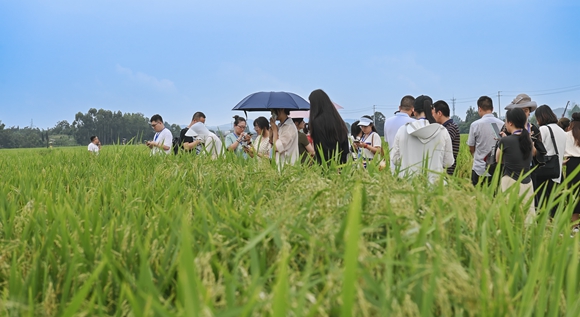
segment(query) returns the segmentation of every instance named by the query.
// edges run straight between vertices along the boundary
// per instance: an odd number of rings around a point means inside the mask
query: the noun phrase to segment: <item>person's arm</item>
[[[469,129],[468,139],[467,142],[466,142],[469,147],[470,153],[472,156],[473,157],[475,153],[476,138],[475,131],[475,126],[472,124]]]
[[[500,161],[501,151],[503,148],[503,144],[501,140],[501,138],[496,149],[495,157],[498,164],[499,164],[503,163]]]
[[[453,154],[452,140],[450,135],[446,129],[444,130],[446,131],[448,136],[443,136],[444,142],[444,153],[443,162],[444,168],[446,168],[452,166],[455,161]]]
[[[226,138],[226,147],[228,151],[235,151],[240,144],[241,142],[241,136],[236,139],[235,140],[235,136],[233,134],[229,134]]]
[[[184,149],[189,151],[193,149],[198,146],[201,142],[201,140],[194,140],[194,142],[183,142],[183,147]]]
[[[276,124],[275,120],[271,117],[270,119],[270,123],[272,135],[271,139],[272,145],[275,149],[276,152],[281,152],[277,145],[278,137],[278,127]]]
[[[399,144],[400,142],[400,138],[402,131],[403,130],[399,129],[395,136],[390,154],[391,162],[393,162],[393,164],[399,164],[401,159],[400,152]]]
[[[362,143],[363,148],[364,148],[370,151],[371,153],[376,154],[376,153],[381,147],[380,142],[376,142],[375,137],[376,136],[378,136],[380,141],[380,135],[379,137],[377,133],[373,133],[371,140],[371,145],[364,143]],[[379,144],[377,145],[373,145],[377,143]]]
[[[308,145],[305,146],[306,151],[312,156],[315,156],[315,151],[313,146],[308,142]]]

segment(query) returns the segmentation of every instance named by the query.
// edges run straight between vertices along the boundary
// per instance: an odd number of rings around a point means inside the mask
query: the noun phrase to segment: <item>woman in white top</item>
[[[359,142],[354,143],[357,148],[359,153],[359,157],[361,157],[365,160],[372,160],[376,154],[380,154],[380,151],[382,146],[381,139],[375,128],[372,120],[367,116],[363,116],[359,121],[358,125],[360,126],[363,134],[362,135]],[[364,165],[366,166],[365,161]]]
[[[258,117],[253,121],[254,129],[257,134],[257,136],[253,143],[253,147],[247,147],[243,150],[252,158],[256,156],[263,158],[269,158],[271,149],[270,139],[270,135],[269,130],[270,128],[268,120],[264,117]]]
[[[580,169],[580,112],[572,113],[572,119],[570,123],[569,129],[567,132],[565,155],[566,159],[566,176],[567,178],[576,170]],[[573,211],[572,220],[574,222],[578,221],[580,217],[580,190],[577,185],[580,183],[580,170],[568,183],[570,188],[576,186],[576,190],[572,196],[577,199],[575,207]]]
[[[536,109],[535,116],[538,123],[542,141],[547,151],[546,156],[558,155],[558,159],[560,174],[562,174],[562,168],[566,142],[566,132],[557,125],[558,119],[550,107],[546,105],[542,105]],[[539,203],[545,203],[549,202],[554,185],[561,183],[561,176],[553,179],[547,179],[537,176],[536,181],[537,189],[537,199]],[[555,208],[553,208],[551,215],[554,216]]]

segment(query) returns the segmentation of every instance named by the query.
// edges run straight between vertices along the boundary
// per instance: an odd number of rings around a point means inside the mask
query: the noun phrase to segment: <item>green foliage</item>
[[[470,106],[468,110],[466,112],[466,117],[464,121],[460,123],[458,123],[459,129],[461,134],[465,134],[469,133],[469,128],[471,124],[472,123],[480,118],[477,109],[471,106]]]
[[[579,237],[569,238],[570,201],[578,198],[559,187],[558,216],[550,223],[543,208],[535,224],[526,228],[519,195],[497,192],[495,186],[474,189],[469,182],[470,156],[462,141],[457,176],[432,186],[424,178],[396,179],[387,171],[380,171],[375,161],[365,170],[357,164],[346,165],[340,170],[290,165],[281,172],[267,162],[230,156],[214,161],[194,155],[150,156],[146,146],[103,146],[100,155],[90,155],[84,147],[1,151],[0,173],[0,316],[335,316],[479,316],[580,315],[578,284]]]

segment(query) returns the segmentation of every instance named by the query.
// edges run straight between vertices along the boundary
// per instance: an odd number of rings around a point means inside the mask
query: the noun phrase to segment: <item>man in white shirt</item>
[[[153,154],[162,153],[169,154],[172,146],[173,138],[171,131],[165,128],[162,117],[158,114],[156,114],[150,118],[151,126],[155,130],[154,140],[146,143],[148,147],[152,149],[151,153]]]
[[[101,147],[101,144],[97,136],[92,136],[91,135],[90,140],[91,141],[88,146],[88,151],[95,154],[98,154]]]
[[[481,118],[475,121],[470,125],[469,134],[467,142],[473,157],[472,174],[471,180],[473,185],[477,185],[481,177],[485,177],[483,179],[486,183],[490,181],[489,173],[486,172],[486,164],[485,159],[488,153],[489,153],[499,137],[494,130],[492,124],[496,126],[498,132],[504,124],[504,122],[493,115],[493,103],[491,98],[487,96],[482,96],[477,100],[478,109],[478,113]]]
[[[275,159],[280,169],[284,164],[289,164],[293,165],[299,159],[298,135],[298,131],[292,120],[289,116],[290,111],[287,109],[271,109],[272,115],[270,120],[272,131],[272,141],[275,154]],[[280,125],[276,125],[276,120],[280,121]]]
[[[405,125],[407,123],[416,120],[410,117],[413,117],[415,97],[408,95],[402,98],[400,104],[399,108],[399,112],[393,117],[386,119],[384,123],[384,137],[390,149],[392,149],[394,143],[394,139],[396,134],[401,126]]]

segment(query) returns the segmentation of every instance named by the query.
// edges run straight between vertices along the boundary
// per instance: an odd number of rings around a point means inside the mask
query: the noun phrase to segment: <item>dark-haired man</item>
[[[101,144],[97,136],[92,136],[91,135],[90,140],[91,141],[88,146],[88,151],[95,154],[98,154],[101,148]]]
[[[162,153],[169,154],[172,146],[173,138],[171,131],[165,128],[162,117],[158,114],[156,114],[150,118],[151,126],[155,130],[154,140],[146,143],[148,147],[152,149],[151,153],[153,154]]]
[[[189,125],[185,128],[180,131],[180,140],[181,142],[180,147],[189,152],[195,148],[196,154],[199,154],[202,149],[201,140],[194,140],[194,138],[190,136],[186,136],[187,131],[196,123],[199,122],[205,124],[206,117],[203,112],[195,112]]]
[[[474,186],[477,185],[481,177],[487,184],[490,179],[489,174],[486,170],[486,165],[485,158],[495,144],[498,137],[494,131],[494,124],[498,132],[504,123],[493,115],[493,103],[491,98],[487,96],[482,96],[477,100],[478,109],[478,113],[481,118],[473,122],[470,127],[467,144],[474,159],[473,158],[472,174],[471,179]]]
[[[447,130],[451,138],[453,152],[454,162],[451,166],[447,168],[447,173],[452,176],[456,167],[457,160],[457,156],[459,151],[460,141],[460,135],[458,126],[450,117],[450,109],[447,103],[442,100],[440,100],[434,103],[432,111],[433,116],[436,122],[444,126]]]
[[[389,149],[392,149],[394,141],[395,136],[401,126],[402,126],[409,122],[411,122],[415,119],[411,118],[413,114],[415,98],[409,95],[405,95],[400,102],[399,110],[394,117],[389,118],[385,120],[384,125],[384,137],[386,142],[388,143]]]

